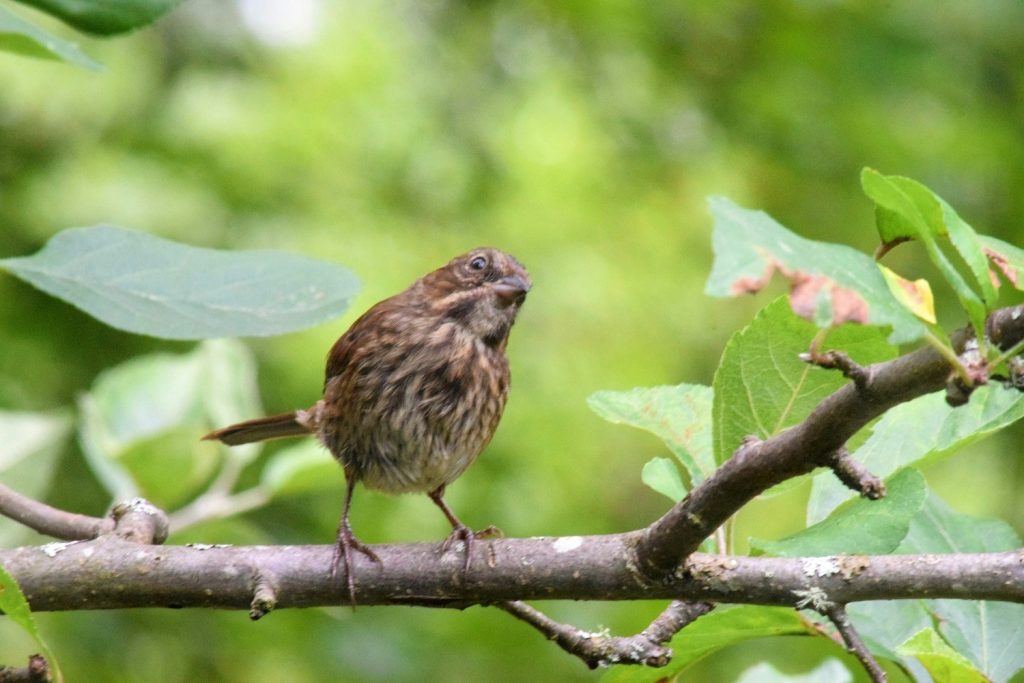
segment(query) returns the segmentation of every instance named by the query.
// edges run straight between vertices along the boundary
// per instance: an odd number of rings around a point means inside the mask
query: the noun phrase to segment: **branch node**
[[[863,391],[867,386],[870,379],[870,370],[857,363],[844,352],[839,350],[831,350],[824,352],[818,352],[815,348],[799,355],[801,361],[826,369],[838,369],[846,377],[851,380],[859,391]]]
[[[46,659],[39,654],[29,655],[28,666],[19,668],[0,666],[0,683],[50,683],[53,679]]]
[[[257,571],[254,576],[253,587],[253,598],[250,607],[249,619],[256,621],[267,615],[277,606],[277,586],[272,575],[264,571]]]
[[[859,660],[873,683],[886,683],[887,676],[850,621],[845,611],[845,607],[840,604],[832,604],[820,612],[832,621],[842,638],[847,650]]]
[[[981,353],[977,339],[972,338],[965,343],[963,350],[957,358],[960,366],[952,371],[946,382],[946,403],[952,407],[960,407],[969,401],[970,396],[977,387],[988,383],[992,369],[987,360]]]
[[[137,497],[115,505],[111,511],[110,516],[115,522],[113,533],[122,539],[130,542],[142,544],[162,544],[168,536],[169,527],[167,515],[160,509],[145,499]]]
[[[843,446],[825,457],[823,464],[831,469],[839,480],[850,489],[855,491],[865,498],[876,500],[885,496],[886,490],[883,480],[870,472],[864,464],[852,457],[847,448]]]

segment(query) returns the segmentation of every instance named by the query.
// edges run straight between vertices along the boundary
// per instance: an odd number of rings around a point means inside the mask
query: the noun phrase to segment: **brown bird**
[[[474,534],[454,514],[442,499],[446,488],[470,466],[492,438],[508,397],[510,374],[505,351],[511,327],[532,283],[526,270],[514,257],[495,248],[478,248],[451,260],[448,264],[418,279],[408,289],[371,307],[336,342],[328,355],[323,398],[309,409],[256,419],[219,429],[203,437],[234,445],[313,432],[342,465],[348,483],[330,575],[334,576],[343,559],[351,599],[355,597],[351,555],[353,548],[379,564],[379,556],[354,536],[348,518],[356,482],[390,494],[425,492],[445,515],[454,530],[441,546],[442,553],[462,539],[465,549],[464,572],[469,570]]]

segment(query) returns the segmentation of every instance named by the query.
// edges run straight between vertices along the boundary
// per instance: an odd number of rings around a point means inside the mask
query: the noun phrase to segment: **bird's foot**
[[[339,566],[344,565],[347,584],[351,604],[354,608],[356,604],[355,581],[352,569],[352,552],[357,551],[363,554],[370,560],[382,566],[383,562],[377,554],[368,546],[357,539],[352,532],[351,528],[346,524],[342,524],[339,528],[331,566],[330,577],[332,585],[336,583]]]
[[[440,550],[441,554],[445,554],[455,546],[457,542],[462,541],[464,549],[463,577],[468,574],[471,564],[473,553],[474,543],[477,539],[481,540],[504,537],[503,532],[498,528],[492,525],[475,532],[464,525],[460,524],[454,527],[450,535],[442,542]]]

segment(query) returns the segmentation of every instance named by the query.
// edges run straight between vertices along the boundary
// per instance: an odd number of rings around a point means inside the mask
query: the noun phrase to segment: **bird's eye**
[[[487,265],[487,259],[482,256],[476,256],[469,262],[469,266],[472,270],[479,271],[483,270]]]

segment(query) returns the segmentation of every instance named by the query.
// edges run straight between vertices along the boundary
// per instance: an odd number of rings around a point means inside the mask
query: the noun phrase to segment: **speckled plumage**
[[[245,422],[213,432],[206,437],[233,444],[313,432],[343,466],[349,486],[338,537],[353,594],[350,551],[353,547],[376,560],[375,554],[354,537],[348,524],[348,511],[355,482],[389,493],[427,492],[453,524],[453,536],[472,544],[473,533],[458,521],[442,500],[444,489],[469,467],[492,438],[506,403],[510,378],[505,350],[510,330],[531,283],[527,272],[515,258],[497,249],[477,248],[420,278],[404,291],[371,307],[338,339],[328,355],[323,398],[308,410]]]

